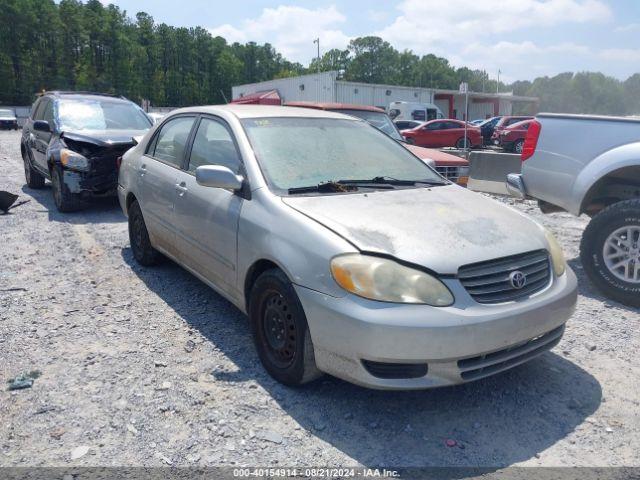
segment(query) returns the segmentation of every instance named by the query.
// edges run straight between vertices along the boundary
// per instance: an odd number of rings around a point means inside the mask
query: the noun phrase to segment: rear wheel
[[[580,254],[583,266],[588,276],[596,286],[609,297],[624,304],[636,307],[640,306],[640,199],[634,199],[613,204],[596,215],[591,221],[585,230],[581,243]]]
[[[263,366],[272,377],[285,385],[296,386],[309,382],[323,375],[316,367],[312,342],[303,308],[291,283],[281,270],[273,269],[265,272],[258,277],[251,291],[249,306],[249,313],[256,347]]]
[[[465,141],[464,137],[462,137],[456,141],[455,147],[459,149],[464,149],[465,147]],[[473,145],[472,145],[470,140],[467,137],[466,147],[468,148],[472,148]]]
[[[151,266],[157,264],[161,257],[161,255],[151,244],[142,212],[138,202],[134,201],[130,206],[128,210],[128,226],[130,243],[133,255],[137,262],[144,266]]]
[[[521,139],[515,142],[513,148],[514,152],[518,154],[521,154],[522,152],[524,141],[525,140]]]
[[[44,187],[45,182],[45,178],[38,172],[32,167],[32,164],[28,153],[24,151],[23,155],[23,159],[25,175],[26,182],[28,187],[34,189],[40,189]]]
[[[60,168],[53,166],[51,173],[52,188],[55,205],[59,211],[64,213],[77,211],[82,208],[82,204],[80,196],[69,191],[68,187],[63,180],[63,174]]]
[[[407,144],[415,145],[415,139],[414,139],[410,137],[406,138],[406,140]]]

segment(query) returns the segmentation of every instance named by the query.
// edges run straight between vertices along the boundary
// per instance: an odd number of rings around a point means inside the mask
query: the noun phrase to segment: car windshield
[[[0,118],[11,118],[15,117],[15,115],[13,111],[5,109],[0,109]]]
[[[332,110],[337,112],[357,117],[363,119],[395,140],[404,141],[404,139],[398,131],[396,127],[386,113],[380,112],[362,110],[348,109],[341,109],[337,110]]]
[[[251,118],[242,121],[262,171],[270,187],[278,193],[284,193],[290,189],[317,185],[324,182],[373,179],[377,177],[388,177],[393,179],[441,183],[443,179],[398,143],[365,124],[357,121],[326,118],[277,117],[273,118]]]
[[[70,100],[66,99],[60,101],[58,105],[58,119],[62,130],[145,130],[151,127],[151,122],[141,109],[137,105],[127,102],[107,100]]]

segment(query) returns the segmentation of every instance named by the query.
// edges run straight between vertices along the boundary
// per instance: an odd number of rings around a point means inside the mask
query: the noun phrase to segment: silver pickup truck
[[[528,130],[522,155],[522,173],[507,176],[507,189],[514,197],[538,199],[542,212],[567,211],[577,216],[584,214],[593,217],[584,232],[580,248],[580,254],[584,269],[596,286],[608,296],[630,306],[640,306],[640,120],[612,117],[557,114],[539,114]]]

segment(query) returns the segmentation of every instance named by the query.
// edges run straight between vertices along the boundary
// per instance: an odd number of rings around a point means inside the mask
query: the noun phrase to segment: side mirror
[[[202,186],[227,189],[236,191],[241,189],[244,181],[244,177],[234,174],[229,168],[219,165],[205,165],[196,168],[195,174],[197,183]]]
[[[50,126],[48,122],[43,120],[36,120],[33,125],[34,130],[47,133],[51,132],[51,130]]]

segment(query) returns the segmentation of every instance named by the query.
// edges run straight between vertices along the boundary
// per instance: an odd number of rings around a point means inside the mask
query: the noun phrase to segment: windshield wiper
[[[438,180],[404,180],[386,176],[377,176],[370,179],[357,179],[339,180],[337,183],[345,185],[355,184],[353,185],[361,185],[372,184],[376,186],[388,185],[395,186],[412,186],[417,184],[438,185],[445,185],[449,183]]]
[[[289,194],[298,194],[319,192],[320,193],[330,193],[355,191],[359,188],[355,185],[345,184],[340,182],[330,181],[327,182],[323,182],[316,185],[289,188],[288,191]]]

